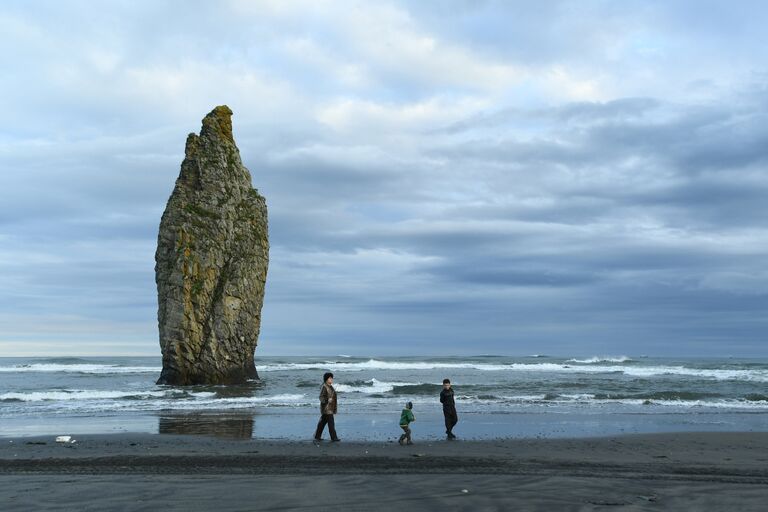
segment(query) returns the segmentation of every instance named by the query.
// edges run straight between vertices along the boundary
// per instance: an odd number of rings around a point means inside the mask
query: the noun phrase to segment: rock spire
[[[233,135],[231,119],[232,111],[226,106],[218,106],[203,118],[200,134],[189,134],[180,173],[161,220],[159,231],[155,270],[158,293],[158,318],[163,367],[158,384],[183,385],[206,384],[236,384],[257,377],[254,361],[254,353],[259,333],[268,263],[267,209],[265,199],[252,186],[250,172],[243,165]]]

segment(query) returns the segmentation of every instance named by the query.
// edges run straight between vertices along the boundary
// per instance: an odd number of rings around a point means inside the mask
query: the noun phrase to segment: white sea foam
[[[394,362],[371,359],[364,362],[343,362],[331,361],[312,363],[280,363],[257,366],[258,370],[267,372],[272,371],[311,370],[358,371],[373,370],[420,370],[443,369],[474,369],[484,371],[501,371],[510,369],[510,365],[498,364],[472,363],[423,362],[416,361],[410,362]]]
[[[8,366],[0,366],[0,372],[44,372],[48,373],[53,372],[75,373],[98,374],[133,373],[158,373],[163,369],[159,367],[135,366],[124,366],[104,364],[58,364],[36,363],[35,364]]]
[[[211,405],[234,404],[254,405],[261,404],[294,404],[307,401],[307,396],[304,394],[280,394],[276,395],[254,396],[234,397],[208,398],[201,400],[196,400],[194,403],[198,405]]]
[[[0,400],[15,400],[27,402],[47,401],[82,400],[96,400],[129,398],[144,399],[155,397],[165,397],[167,392],[161,391],[112,391],[90,390],[56,390],[58,391],[18,392],[12,392],[0,394]]]
[[[560,405],[603,406],[641,406],[645,409],[652,409],[656,407],[685,409],[698,408],[768,410],[768,402],[752,401],[737,399],[691,400],[661,399],[626,398],[617,399],[597,398],[593,394],[585,393],[583,394],[562,394],[550,396],[544,394],[528,395],[500,396],[496,401],[500,400],[506,404],[526,406],[556,406]],[[468,397],[467,402],[481,403],[489,401],[480,399]]]
[[[719,380],[741,380],[757,382],[768,382],[768,370],[762,369],[721,369],[689,368],[681,366],[628,366],[606,365],[574,365],[553,363],[531,364],[520,364],[510,364],[508,369],[519,371],[534,371],[564,373],[621,373],[630,376],[648,378],[662,376],[688,376]]]
[[[705,400],[656,400],[642,401],[642,405],[650,406],[654,406],[688,408],[706,408],[729,409],[753,409],[768,410],[768,403],[762,402],[752,402],[743,400],[727,399],[722,400],[709,401]]]
[[[419,383],[401,382],[383,382],[374,378],[365,382],[371,384],[367,385],[354,386],[345,384],[334,384],[334,388],[338,391],[344,393],[353,393],[376,394],[391,392],[395,386],[402,386],[419,385]]]
[[[464,369],[495,372],[506,371],[572,373],[622,373],[629,376],[649,378],[666,375],[678,375],[720,380],[740,380],[760,382],[768,382],[768,369],[722,369],[692,368],[681,366],[642,366],[599,364],[603,362],[625,362],[630,360],[623,358],[594,358],[582,360],[574,359],[564,363],[520,363],[500,364],[474,363],[381,361],[373,359],[362,362],[288,363],[267,364],[259,367],[259,371],[268,372],[274,371],[325,370],[355,372],[375,370],[398,370],[421,371],[440,369]],[[42,364],[7,366],[0,367],[0,372],[53,372],[99,374],[154,373],[159,374],[161,367],[142,366],[125,366],[102,364]],[[374,393],[383,391],[367,389],[354,391]],[[396,383],[404,385],[408,383]]]
[[[566,362],[578,363],[583,364],[608,363],[619,363],[630,362],[633,360],[626,356],[611,357],[607,356],[596,356],[591,358],[585,359],[570,359]]]
[[[213,397],[217,395],[217,393],[213,392],[187,392],[187,394],[193,397],[198,398],[206,398]]]
[[[215,392],[193,392],[173,390],[163,391],[111,391],[61,390],[57,391],[20,393],[16,392],[0,394],[0,401],[4,401],[7,407],[12,407],[12,402],[37,402],[51,412],[62,412],[69,413],[77,411],[82,413],[110,411],[149,411],[174,410],[217,410],[253,408],[258,406],[267,407],[281,406],[302,407],[316,404],[316,398],[309,399],[305,394],[284,394],[257,396],[229,397],[218,397]]]
[[[768,382],[768,369],[722,369],[690,368],[682,366],[643,366],[599,364],[598,359],[579,360],[563,363],[546,362],[538,363],[514,363],[504,364],[472,363],[389,361],[371,359],[363,362],[339,362],[329,361],[322,363],[279,363],[260,366],[258,371],[269,372],[273,371],[324,370],[355,372],[373,370],[398,370],[421,371],[440,369],[465,369],[496,372],[505,371],[569,373],[621,373],[631,376],[648,378],[667,375],[678,375],[720,380],[742,380],[758,382]],[[617,362],[625,362],[630,360],[622,358],[613,358]],[[601,361],[609,362],[605,357]]]
[[[667,375],[673,375],[699,377],[718,380],[742,380],[760,382],[768,382],[768,370],[756,369],[752,370],[738,369],[712,369],[690,368],[679,366],[637,367],[607,366],[600,367],[597,366],[593,367],[589,367],[591,371],[607,373],[608,372],[622,372],[627,375],[638,377],[653,377]]]
[[[13,401],[19,401],[18,407],[24,407],[24,402],[35,402],[52,413],[100,413],[105,411],[222,410],[238,410],[264,407],[313,408],[317,406],[317,399],[314,394],[284,393],[273,395],[222,397],[214,392],[194,392],[178,390],[150,391],[129,391],[60,390],[56,391],[22,393],[18,392],[0,394],[0,398],[8,408],[8,412],[13,413]],[[612,410],[628,408],[634,411],[651,413],[671,409],[683,410],[700,409],[768,411],[768,401],[754,401],[738,398],[692,399],[687,400],[643,398],[599,398],[590,393],[558,394],[485,395],[461,394],[456,396],[465,411],[483,411],[490,407],[495,409],[536,408],[578,407],[590,409],[608,407]],[[341,404],[348,410],[360,407],[392,407],[393,399],[370,396],[376,393],[384,393],[399,385],[409,385],[403,382],[383,382],[371,379],[371,385],[351,386],[343,392],[349,393]],[[434,406],[434,399],[416,396],[410,399],[421,406]]]
[[[209,397],[193,400],[183,400],[163,399],[155,401],[139,402],[123,402],[115,403],[116,408],[124,410],[214,410],[247,409],[257,407],[306,407],[316,405],[318,400],[314,397],[310,398],[303,394],[279,394],[277,395],[233,397]]]

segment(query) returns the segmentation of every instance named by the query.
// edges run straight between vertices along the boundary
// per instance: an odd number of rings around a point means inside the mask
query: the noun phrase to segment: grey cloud
[[[463,99],[468,92],[444,79],[384,67],[369,69],[367,86],[343,86],[328,71],[286,56],[281,47],[290,36],[312,39],[336,62],[360,64],[359,49],[327,20],[320,24],[288,15],[266,21],[197,3],[181,13],[174,2],[93,8],[89,3],[10,3],[5,12],[28,23],[26,35],[15,35],[19,54],[0,57],[9,74],[0,89],[7,101],[0,124],[0,345],[11,338],[37,343],[65,340],[90,350],[99,338],[119,350],[132,345],[152,354],[156,349],[153,253],[158,222],[181,163],[185,134],[199,129],[200,118],[217,102],[235,107],[235,133],[245,162],[269,204],[272,254],[261,344],[276,352],[338,350],[447,353],[486,352],[511,353],[589,351],[600,353],[724,353],[759,354],[765,339],[768,293],[762,289],[768,209],[765,205],[768,101],[764,75],[743,78],[735,71],[761,66],[756,20],[729,12],[722,21],[702,7],[691,20],[691,5],[587,3],[579,13],[568,2],[546,2],[535,10],[500,2],[394,4],[408,14],[415,32],[494,63],[536,70],[557,67],[606,81],[615,91],[603,101],[528,100],[525,89],[471,97],[490,106],[457,122],[390,120],[348,133],[320,123],[316,112],[340,100],[360,101],[385,111],[434,97]],[[123,86],[120,80],[138,71],[160,71],[150,95]],[[208,64],[236,79],[211,90],[199,82]],[[237,87],[250,72],[268,92]],[[730,45],[725,33],[744,28]],[[723,86],[723,76],[733,77],[733,86]]]

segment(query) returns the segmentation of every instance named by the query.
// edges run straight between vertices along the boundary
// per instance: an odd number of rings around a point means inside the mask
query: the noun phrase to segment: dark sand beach
[[[133,434],[75,436],[76,444],[56,444],[52,436],[3,439],[0,448],[0,502],[3,510],[519,510],[765,510],[768,499],[768,433],[683,433],[571,439],[527,439],[447,442],[426,441],[405,447],[389,442],[359,442],[325,443],[226,439],[203,436]]]

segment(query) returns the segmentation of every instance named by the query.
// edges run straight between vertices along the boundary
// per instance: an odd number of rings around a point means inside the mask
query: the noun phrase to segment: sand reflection
[[[254,415],[250,413],[244,413],[204,414],[196,413],[194,414],[164,414],[159,417],[158,432],[162,434],[191,435],[202,435],[234,439],[249,439],[253,436],[254,424]]]

